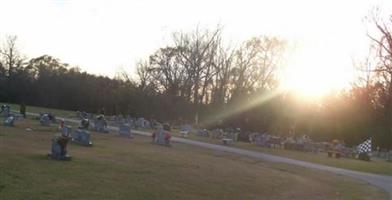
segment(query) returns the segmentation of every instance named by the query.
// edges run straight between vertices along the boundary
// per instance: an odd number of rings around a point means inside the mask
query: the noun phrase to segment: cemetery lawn
[[[133,139],[118,137],[115,133],[107,134],[92,133],[93,147],[85,147],[74,144],[68,146],[69,152],[74,159],[70,161],[59,161],[49,160],[46,156],[50,148],[51,139],[56,131],[56,126],[46,127],[38,126],[39,122],[31,119],[17,121],[15,127],[5,127],[0,124],[0,199],[145,199],[185,199],[189,200],[198,199],[313,199],[388,199],[387,194],[379,189],[368,184],[343,176],[284,164],[270,163],[262,161],[204,149],[182,144],[174,143],[172,147],[166,147],[151,144],[148,137],[137,136]],[[34,131],[27,131],[26,128],[32,128]]]
[[[59,116],[69,118],[74,118],[76,115],[76,111],[61,110],[59,109],[47,108],[32,106],[26,105],[26,112],[38,113],[42,112],[51,113],[55,115],[55,116]],[[0,102],[0,105],[6,104],[10,106],[11,108],[11,110],[19,112],[20,107],[21,106],[17,104],[3,103]]]
[[[295,151],[291,150],[279,149],[274,149],[263,147],[258,146],[254,144],[243,142],[236,142],[233,147],[265,153],[309,162],[347,169],[364,172],[384,175],[388,175],[392,176],[392,162],[388,162],[384,160],[378,159],[376,158],[369,162],[348,158],[342,158],[338,159],[332,158],[328,158],[326,153],[315,153]],[[194,135],[189,135],[188,139],[200,141],[208,143],[217,144],[222,144],[221,140],[211,138]],[[175,136],[180,137],[179,130],[174,130],[172,131]]]
[[[312,153],[295,151],[280,149],[273,149],[257,146],[254,144],[243,142],[237,142],[233,147],[240,148],[267,153],[299,160],[336,167],[359,171],[378,174],[387,175],[392,175],[392,162],[387,162],[383,160],[374,159],[370,162],[356,160],[352,159],[342,158],[340,159],[328,158],[325,153],[316,154]],[[51,112],[57,116],[73,118],[75,117],[75,111],[70,111],[38,107],[31,106],[27,106],[27,112],[39,113],[40,112]],[[212,139],[205,137],[198,136],[191,134],[188,139],[200,141],[208,143],[221,144],[221,141],[216,139]],[[12,110],[18,111],[20,106],[16,104],[0,103],[0,105],[5,104],[10,105]],[[175,136],[180,137],[179,130],[173,128],[172,134]],[[149,130],[143,130],[148,132]]]

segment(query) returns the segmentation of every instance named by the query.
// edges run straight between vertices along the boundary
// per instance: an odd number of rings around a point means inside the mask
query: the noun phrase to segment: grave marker
[[[0,115],[1,117],[8,118],[11,114],[11,109],[9,105],[3,105],[1,106]]]
[[[70,136],[69,138],[70,130],[67,128],[61,130],[61,135],[59,136],[54,137],[52,140],[52,146],[51,151],[48,155],[48,159],[49,158],[57,160],[71,160],[71,156],[69,154],[68,156],[67,145],[68,143],[71,138]]]
[[[131,126],[128,124],[120,124],[119,129],[119,135],[122,136],[128,137],[132,138],[131,130]]]
[[[43,114],[40,118],[40,124],[43,126],[49,126],[50,125],[50,121],[49,116],[48,114]]]
[[[5,125],[3,126],[14,126],[15,117],[14,116],[10,116],[5,119],[3,124]]]
[[[233,139],[229,138],[223,138],[222,141],[223,145],[233,145],[234,143]]]
[[[87,130],[77,129],[76,129],[74,133],[72,135],[72,141],[85,146],[92,146],[91,135]]]
[[[185,138],[188,137],[188,136],[190,133],[192,129],[192,126],[188,124],[182,126],[180,131],[180,135]]]
[[[162,129],[158,130],[157,130],[152,134],[153,142],[153,143],[161,145],[170,146],[171,146],[170,142],[171,136],[169,132]]]
[[[107,128],[107,123],[103,115],[100,115],[95,119],[94,124],[94,130],[98,132],[107,133],[109,132]]]

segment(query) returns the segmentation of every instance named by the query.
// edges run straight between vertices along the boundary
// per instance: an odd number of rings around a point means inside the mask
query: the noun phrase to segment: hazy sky
[[[310,67],[315,62],[321,62],[324,67],[332,64],[343,70],[350,70],[352,58],[364,53],[368,47],[366,32],[369,25],[363,22],[363,18],[368,15],[372,7],[378,5],[383,9],[392,8],[392,1],[362,0],[331,0],[321,1],[311,0],[307,1],[291,0],[240,0],[236,1],[220,0],[152,0],[117,1],[113,0],[103,1],[95,0],[89,1],[77,0],[28,0],[24,1],[14,0],[0,0],[0,16],[1,22],[0,37],[3,41],[5,35],[16,34],[19,38],[19,45],[23,53],[29,58],[47,54],[60,58],[64,62],[79,66],[84,70],[93,73],[112,76],[122,67],[132,71],[138,59],[145,58],[156,49],[170,42],[170,34],[174,31],[188,31],[194,29],[198,25],[202,27],[214,27],[218,24],[224,25],[224,37],[226,41],[231,41],[234,45],[252,36],[265,35],[276,35],[298,44],[299,48],[298,52],[291,56],[293,66],[299,68],[303,66]],[[315,70],[320,71],[321,67]]]

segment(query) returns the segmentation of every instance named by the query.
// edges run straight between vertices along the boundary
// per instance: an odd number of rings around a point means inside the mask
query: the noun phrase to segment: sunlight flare
[[[301,96],[310,97],[320,97],[334,91],[341,90],[349,86],[354,77],[352,63],[348,62],[341,58],[341,54],[338,50],[333,50],[332,47],[324,46],[319,47],[314,47],[300,50],[294,53],[293,59],[290,60],[288,65],[282,74],[282,88],[293,92]]]
[[[205,120],[202,121],[202,124],[206,125],[210,125],[218,122],[221,120],[223,120],[240,113],[251,109],[257,107],[255,106],[259,106],[275,97],[283,91],[280,89],[276,89],[271,91],[255,97],[246,102],[249,102],[247,103],[242,103],[245,101],[242,101],[227,109],[223,109],[223,111],[218,113],[215,115],[213,115]]]

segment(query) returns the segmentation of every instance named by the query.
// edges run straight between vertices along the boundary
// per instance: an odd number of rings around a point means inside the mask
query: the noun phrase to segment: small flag
[[[371,138],[368,139],[364,142],[360,144],[359,144],[357,148],[359,153],[370,152],[371,152],[372,148],[371,147]]]

